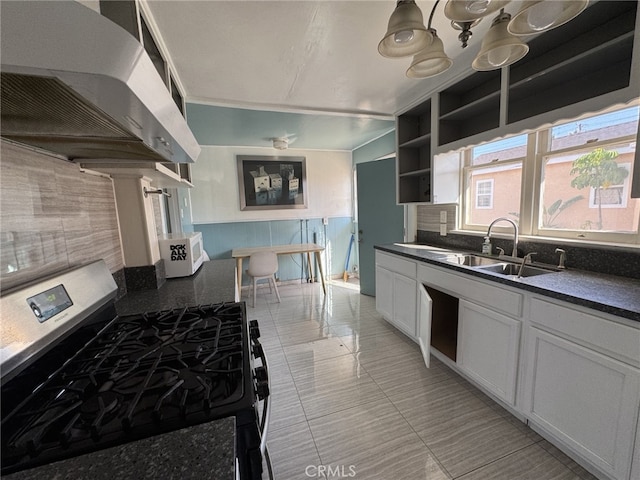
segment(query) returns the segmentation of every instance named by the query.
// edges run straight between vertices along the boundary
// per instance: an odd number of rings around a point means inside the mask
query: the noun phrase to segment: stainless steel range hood
[[[10,140],[60,154],[71,160],[134,160],[183,163],[194,162],[200,153],[199,145],[142,45],[123,29],[91,9],[74,1],[4,1],[0,1],[1,34],[1,136]]]

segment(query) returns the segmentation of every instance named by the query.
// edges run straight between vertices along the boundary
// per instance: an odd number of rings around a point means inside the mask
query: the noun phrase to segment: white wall
[[[349,217],[352,213],[352,161],[350,152],[289,149],[282,152],[269,148],[204,146],[196,163],[192,165],[192,181],[194,188],[190,188],[192,223],[214,223],[256,221],[262,220],[303,219],[329,217]],[[259,211],[240,211],[240,205],[236,155],[299,156],[306,157],[308,209],[286,209]]]

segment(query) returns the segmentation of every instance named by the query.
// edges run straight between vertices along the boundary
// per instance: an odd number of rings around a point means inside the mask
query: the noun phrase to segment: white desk
[[[326,289],[324,276],[322,268],[321,253],[325,247],[311,243],[301,244],[279,245],[260,247],[251,247],[232,249],[232,258],[236,258],[237,289],[239,295],[241,291],[242,281],[242,267],[243,259],[251,256],[251,254],[266,251],[272,251],[278,255],[286,255],[302,253],[306,253],[309,267],[311,264],[311,254],[314,253],[319,272],[324,294],[326,295]],[[313,269],[309,268],[312,282],[314,280],[313,273]]]

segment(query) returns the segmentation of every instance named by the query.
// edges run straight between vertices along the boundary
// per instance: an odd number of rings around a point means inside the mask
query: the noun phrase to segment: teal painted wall
[[[395,153],[395,130],[394,130],[381,137],[362,146],[352,151],[352,160],[354,165],[360,163],[372,161],[384,156]]]
[[[352,219],[348,217],[328,218],[328,225],[322,225],[322,219],[294,220],[282,220],[202,224],[193,224],[193,230],[202,232],[204,248],[211,259],[231,258],[231,251],[235,248],[302,243],[316,243],[325,247],[323,254],[323,265],[325,269],[325,276],[342,276],[353,226]],[[281,255],[279,259],[279,269],[276,276],[282,281],[301,279],[306,282],[308,275],[301,255]],[[357,258],[352,250],[349,265],[350,271]],[[243,284],[248,285],[248,279],[244,273]],[[248,266],[245,260],[243,272]]]
[[[350,216],[329,217],[327,226],[323,225],[321,218],[311,218],[300,221],[290,219],[262,221],[235,221],[220,223],[191,223],[188,215],[184,215],[182,227],[185,232],[200,231],[203,235],[204,247],[210,258],[214,259],[231,258],[231,249],[245,247],[314,242],[324,246],[323,261],[326,276],[342,278],[351,236],[358,228]],[[362,162],[372,161],[395,151],[395,130],[352,151],[352,165]],[[304,268],[301,255],[280,256],[278,278],[282,281],[302,279],[306,282],[307,274]],[[212,121],[191,104],[189,114],[189,123],[193,131],[203,135],[213,129]],[[357,241],[351,253],[348,269],[353,273],[353,267],[358,265]],[[179,192],[180,204],[184,205],[183,195],[187,193]],[[248,278],[244,275],[243,284],[248,285]],[[388,121],[383,127],[388,128]],[[207,144],[206,140],[199,143]],[[247,268],[246,261],[243,270]]]

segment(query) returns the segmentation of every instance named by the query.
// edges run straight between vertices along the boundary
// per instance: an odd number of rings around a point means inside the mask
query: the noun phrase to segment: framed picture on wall
[[[307,208],[306,157],[236,155],[237,161],[240,202],[241,210],[296,209]]]

